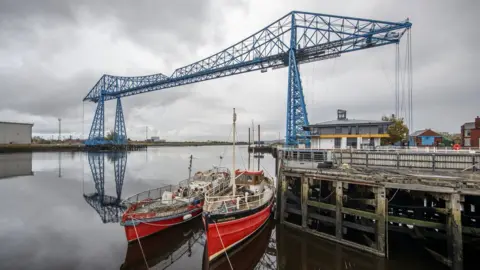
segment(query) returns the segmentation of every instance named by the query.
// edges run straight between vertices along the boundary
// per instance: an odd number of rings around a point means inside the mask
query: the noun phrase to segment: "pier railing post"
[[[336,185],[335,193],[336,195],[336,227],[335,225],[336,238],[340,240],[341,239],[343,238],[342,232],[343,226],[342,222],[343,220],[342,207],[343,209],[343,182],[337,180]]]
[[[376,246],[378,251],[385,254],[385,237],[386,231],[388,224],[386,224],[386,204],[385,191],[386,193],[385,187],[377,187],[375,192],[376,202],[376,213],[377,217],[376,228]]]
[[[308,205],[307,205],[309,186],[309,179],[304,176],[301,179],[302,183],[301,196],[301,204],[302,222],[302,226],[303,228],[307,228],[308,212]]]

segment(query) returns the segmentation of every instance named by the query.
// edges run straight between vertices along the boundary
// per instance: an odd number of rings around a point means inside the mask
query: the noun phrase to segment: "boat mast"
[[[188,167],[189,171],[189,176],[187,182],[189,182],[191,177],[192,167],[192,163],[193,155],[190,155],[189,168]]]
[[[233,108],[233,147],[233,152],[232,150],[233,156],[232,161],[233,177],[231,178],[232,184],[233,196],[235,196],[236,190],[235,180],[236,176],[235,171],[235,146],[236,128],[236,117],[235,108]]]
[[[191,189],[189,185],[190,183],[192,168],[192,163],[193,155],[190,155],[189,168],[188,166],[189,171],[189,175],[187,181],[188,194],[190,198],[191,193]]]

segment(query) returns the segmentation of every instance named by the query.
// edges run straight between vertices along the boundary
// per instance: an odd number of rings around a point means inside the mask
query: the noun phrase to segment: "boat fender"
[[[190,214],[185,215],[183,216],[183,220],[186,220],[191,218],[193,216]]]

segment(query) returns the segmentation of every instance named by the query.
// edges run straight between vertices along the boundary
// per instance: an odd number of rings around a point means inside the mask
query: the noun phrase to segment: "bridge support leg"
[[[92,146],[105,144],[104,127],[104,98],[102,94],[97,104],[97,108],[94,116],[91,128],[88,139],[85,141],[85,145]]]
[[[113,142],[118,145],[123,145],[127,144],[127,137],[125,124],[123,111],[120,97],[117,97],[116,113],[115,117],[115,121],[113,138]]]
[[[117,201],[120,202],[121,198],[121,194],[122,192],[124,179],[127,160],[127,152],[123,151],[115,153],[114,164],[115,177],[116,189]]]
[[[304,98],[300,75],[295,56],[297,44],[296,39],[296,33],[295,18],[292,18],[292,25],[289,55],[288,87],[287,104],[286,142],[287,145],[292,145],[305,144],[306,147],[310,147],[310,140],[308,136],[308,132],[304,131],[302,127],[309,125],[308,117]],[[292,16],[296,16],[293,13]]]
[[[93,179],[95,186],[96,193],[98,194],[100,199],[103,200],[105,192],[104,191],[104,154],[102,153],[88,153],[88,160]]]

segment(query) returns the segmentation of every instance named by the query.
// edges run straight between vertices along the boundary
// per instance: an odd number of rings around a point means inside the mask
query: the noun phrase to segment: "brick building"
[[[461,130],[462,146],[467,147],[480,147],[480,117],[478,116],[477,115],[474,122],[468,122],[461,126]]]

